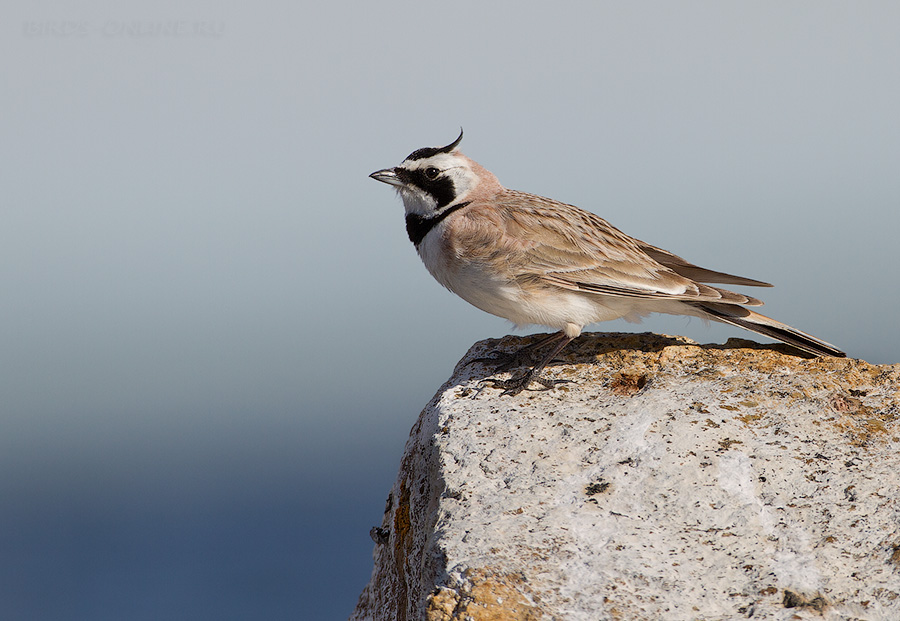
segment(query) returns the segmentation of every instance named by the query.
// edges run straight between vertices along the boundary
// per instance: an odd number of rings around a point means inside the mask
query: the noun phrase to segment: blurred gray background
[[[894,2],[472,2],[153,2],[16,2],[5,4],[0,41],[0,613],[2,619],[339,619],[348,616],[371,571],[370,526],[378,524],[409,427],[472,342],[509,333],[513,326],[467,305],[432,281],[406,238],[399,198],[367,174],[397,164],[415,148],[447,144],[465,127],[463,150],[511,186],[592,209],[626,232],[706,266],[773,282],[764,311],[873,363],[898,363],[897,302],[900,212],[900,5]],[[749,333],[684,318],[656,317],[639,326],[616,322],[593,328],[605,331],[651,330],[713,343]]]

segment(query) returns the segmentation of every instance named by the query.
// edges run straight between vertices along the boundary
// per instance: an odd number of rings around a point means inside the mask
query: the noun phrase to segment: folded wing
[[[515,260],[518,271],[529,279],[537,277],[545,282],[561,288],[605,295],[652,299],[703,301],[744,305],[762,305],[757,299],[701,283],[706,282],[756,286],[771,286],[766,283],[699,267],[673,254],[626,235],[596,215],[549,199],[510,191],[512,200],[500,204],[508,236],[514,239],[520,248]]]

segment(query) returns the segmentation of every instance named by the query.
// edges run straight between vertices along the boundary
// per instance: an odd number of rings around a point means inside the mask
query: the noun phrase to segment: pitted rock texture
[[[677,337],[601,333],[583,335],[545,372],[548,377],[572,380],[551,390],[501,397],[499,390],[480,384],[491,370],[475,360],[496,350],[511,351],[540,336],[481,342],[472,347],[414,425],[376,539],[374,572],[351,619],[429,620],[774,619],[900,619],[900,365],[878,366],[851,359],[809,359],[790,354],[787,349],[734,340],[722,345],[698,345]]]

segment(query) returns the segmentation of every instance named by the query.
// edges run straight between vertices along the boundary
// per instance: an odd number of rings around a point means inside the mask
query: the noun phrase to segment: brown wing
[[[595,214],[550,199],[508,190],[507,195],[497,202],[507,236],[517,241],[516,268],[525,277],[537,277],[550,284],[566,289],[609,295],[656,299],[675,299],[757,305],[762,303],[753,298],[701,284],[689,277],[688,266],[707,276],[721,274],[699,268],[669,253],[643,243],[623,233]],[[688,272],[683,275],[677,267]],[[656,257],[672,264],[667,265]]]

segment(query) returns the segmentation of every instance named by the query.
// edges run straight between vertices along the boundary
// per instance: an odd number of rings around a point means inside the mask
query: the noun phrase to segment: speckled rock
[[[475,344],[423,412],[413,428],[380,526],[373,529],[375,568],[351,619],[452,621],[647,619],[900,619],[900,365],[876,366],[854,359],[805,359],[779,347],[734,340],[724,345],[697,345],[686,339],[645,334],[585,334],[545,374],[573,381],[549,391],[527,391],[509,398],[479,383],[489,371],[475,360],[496,349],[510,351],[533,340],[512,337]]]

